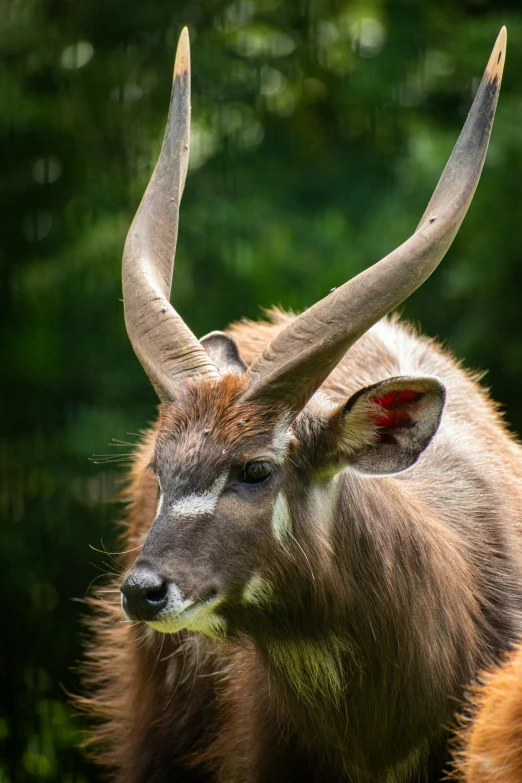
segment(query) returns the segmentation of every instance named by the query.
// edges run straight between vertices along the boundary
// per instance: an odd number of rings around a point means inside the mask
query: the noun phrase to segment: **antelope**
[[[521,632],[522,581],[520,525],[522,521],[522,452],[474,374],[464,370],[448,352],[389,314],[434,271],[452,242],[473,197],[487,150],[505,58],[506,32],[501,30],[466,122],[417,230],[397,249],[296,317],[274,309],[269,322],[243,322],[197,339],[169,302],[180,205],[189,158],[190,90],[189,39],[184,28],[178,46],[167,129],[158,162],[126,239],[123,262],[123,291],[126,326],[131,343],[160,400],[159,417],[136,450],[126,495],[128,502],[123,535],[121,607],[95,599],[94,638],[87,661],[89,695],[81,703],[98,725],[92,737],[120,783],[212,782],[234,783],[408,783],[441,780],[448,760],[449,735],[462,693],[481,668],[508,648]]]

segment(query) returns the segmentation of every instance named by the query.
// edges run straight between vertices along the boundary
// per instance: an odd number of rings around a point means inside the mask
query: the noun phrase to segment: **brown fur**
[[[399,783],[440,780],[447,757],[447,734],[464,688],[490,659],[501,654],[522,631],[522,581],[519,532],[522,519],[522,455],[495,407],[475,379],[434,343],[395,321],[378,325],[356,343],[321,388],[336,403],[342,403],[361,388],[396,375],[433,375],[446,384],[447,402],[441,426],[433,442],[409,471],[392,476],[366,478],[344,470],[337,478],[337,498],[326,523],[329,494],[318,484],[316,506],[303,508],[303,500],[289,483],[288,500],[299,548],[293,547],[289,561],[274,555],[266,565],[266,574],[287,599],[273,607],[268,621],[261,611],[243,633],[217,643],[197,634],[164,636],[122,620],[121,608],[95,599],[94,636],[87,662],[88,697],[82,707],[100,722],[92,738],[101,760],[114,770],[119,783],[207,781],[246,783],[317,783]],[[212,383],[188,385],[178,412],[160,412],[159,431],[169,431],[188,463],[207,453],[218,460],[222,441],[237,449],[255,440],[277,412],[267,409],[245,408],[245,430],[238,434],[226,417],[242,389],[242,378],[231,376],[214,393]],[[124,551],[141,545],[155,515],[157,483],[148,466],[153,456],[156,428],[145,436],[131,469],[122,542]],[[247,365],[292,317],[275,311],[271,323],[233,325],[230,330]],[[295,470],[306,473],[318,433],[313,399],[293,425]],[[195,417],[210,433],[183,445],[184,417]],[[133,565],[135,551],[120,557],[123,571]],[[301,443],[309,444],[307,454],[298,449]]]
[[[459,743],[463,748],[457,756],[457,778],[468,783],[520,783],[522,779],[522,646],[518,646],[501,666],[488,670],[481,678],[481,684],[470,693],[472,704],[459,737]]]

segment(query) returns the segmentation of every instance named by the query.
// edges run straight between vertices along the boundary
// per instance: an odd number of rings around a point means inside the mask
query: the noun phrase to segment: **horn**
[[[162,402],[169,402],[176,397],[176,386],[180,379],[197,375],[220,377],[218,372],[200,343],[169,302],[178,229],[179,209],[188,167],[190,131],[190,53],[188,31],[185,27],[181,34],[176,55],[168,121],[160,155],[147,189],[128,233],[123,256],[123,294],[126,328],[134,350]]]
[[[421,221],[414,234],[389,255],[337,289],[303,313],[279,333],[249,368],[250,385],[243,399],[285,404],[296,415],[333,370],[350,346],[374,324],[397,306],[422,284],[434,270],[445,255],[468,209],[478,182],[487,150],[502,77],[507,39],[506,28],[502,27],[464,127]]]

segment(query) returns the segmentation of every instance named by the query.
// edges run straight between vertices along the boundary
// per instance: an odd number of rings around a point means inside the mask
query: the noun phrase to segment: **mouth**
[[[222,601],[215,590],[211,590],[201,598],[194,601],[189,600],[172,607],[170,600],[164,610],[160,611],[154,620],[147,621],[147,624],[155,630],[162,633],[174,633],[185,630],[200,632],[212,638],[223,638],[226,630],[226,621],[215,611]]]

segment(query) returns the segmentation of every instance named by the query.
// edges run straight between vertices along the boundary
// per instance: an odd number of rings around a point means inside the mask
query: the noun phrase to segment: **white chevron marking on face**
[[[169,516],[173,517],[184,516],[193,516],[205,514],[211,514],[214,510],[228,478],[228,471],[224,471],[214,482],[209,490],[203,493],[187,495],[173,502],[169,511]]]
[[[278,495],[274,506],[272,518],[272,529],[277,539],[282,543],[292,529],[292,522],[289,507],[286,498],[281,491]]]

